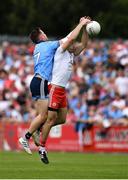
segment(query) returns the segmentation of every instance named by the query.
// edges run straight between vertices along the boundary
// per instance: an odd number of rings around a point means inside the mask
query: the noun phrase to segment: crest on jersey
[[[56,106],[56,103],[52,103],[53,106]]]

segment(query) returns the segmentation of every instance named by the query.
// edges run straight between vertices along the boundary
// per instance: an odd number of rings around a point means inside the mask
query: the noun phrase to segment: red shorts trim
[[[47,86],[49,87],[48,88],[50,92],[49,95],[49,107],[55,109],[66,108],[67,106],[67,101],[66,92],[65,88],[58,87],[56,86],[52,86],[51,84]]]

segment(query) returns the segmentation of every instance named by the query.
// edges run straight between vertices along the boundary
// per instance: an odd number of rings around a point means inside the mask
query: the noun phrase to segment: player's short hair
[[[33,29],[29,36],[29,37],[33,43],[37,44],[39,41],[39,35],[41,32],[41,28],[39,27],[35,27],[37,28]]]

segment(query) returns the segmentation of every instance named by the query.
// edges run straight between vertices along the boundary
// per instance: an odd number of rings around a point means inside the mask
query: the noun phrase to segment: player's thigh
[[[35,102],[35,106],[36,108],[37,114],[46,115],[48,111],[48,99],[45,99],[41,100],[43,99],[39,99]]]
[[[55,125],[57,118],[57,111],[48,111],[47,123],[50,123],[52,126]]]
[[[58,110],[57,119],[56,123],[60,124],[65,123],[67,114],[67,108],[65,107],[66,108],[61,108]]]

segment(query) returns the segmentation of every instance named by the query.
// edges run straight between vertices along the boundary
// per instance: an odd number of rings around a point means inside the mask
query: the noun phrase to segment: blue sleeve
[[[51,46],[53,49],[57,49],[60,45],[59,41],[51,41]]]

